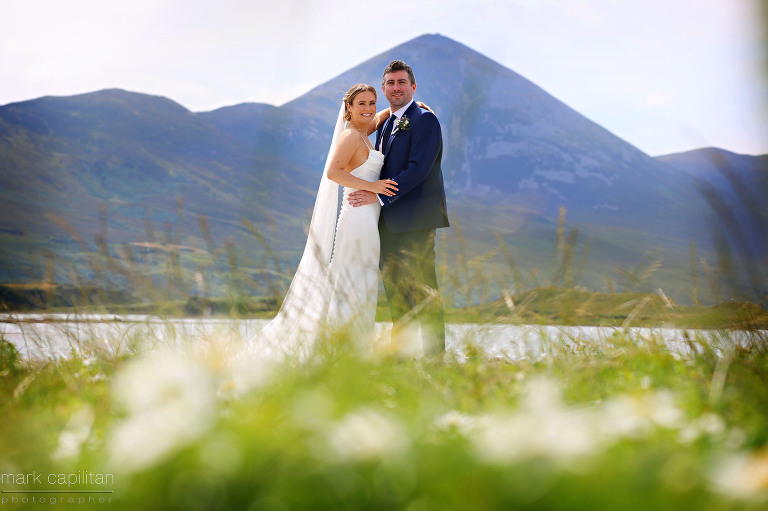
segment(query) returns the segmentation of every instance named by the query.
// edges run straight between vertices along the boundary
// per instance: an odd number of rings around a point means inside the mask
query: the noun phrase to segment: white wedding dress
[[[379,278],[379,241],[378,224],[381,207],[378,203],[354,208],[348,204],[347,197],[354,189],[344,188],[342,207],[338,208],[339,185],[327,179],[327,171],[339,134],[344,128],[342,105],[318,192],[304,252],[278,315],[247,344],[248,355],[262,359],[275,360],[285,359],[304,360],[310,355],[317,341],[324,336],[331,336],[343,330],[350,340],[368,349],[372,347]],[[367,160],[350,174],[367,181],[378,181],[385,155],[371,148]]]
[[[332,258],[327,271],[331,288],[329,299],[329,308],[326,320],[331,328],[345,328],[353,339],[365,341],[370,340],[373,330],[378,294],[380,246],[378,224],[381,207],[378,202],[360,207],[352,207],[348,202],[348,195],[356,189],[344,187],[343,202],[337,225]],[[385,156],[377,150],[370,149],[367,160],[350,173],[354,176],[370,182],[378,180]]]

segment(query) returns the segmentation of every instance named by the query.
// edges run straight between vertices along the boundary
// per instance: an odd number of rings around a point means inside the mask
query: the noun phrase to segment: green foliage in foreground
[[[78,507],[78,498],[112,498],[109,509],[228,509],[279,510],[355,509],[462,510],[473,509],[698,510],[765,509],[768,492],[768,338],[756,331],[738,343],[725,334],[695,340],[674,350],[661,339],[632,338],[619,333],[599,344],[584,340],[547,340],[544,357],[532,354],[519,360],[491,359],[469,347],[451,360],[362,358],[339,344],[324,343],[309,362],[276,364],[231,362],[232,345],[200,340],[174,349],[145,350],[117,359],[96,350],[61,361],[40,364],[18,360],[11,345],[0,340],[0,474],[42,474],[42,484],[3,480],[2,490],[112,490],[107,494],[1,494],[0,499],[28,498],[27,509]],[[79,473],[85,481],[62,482]]]

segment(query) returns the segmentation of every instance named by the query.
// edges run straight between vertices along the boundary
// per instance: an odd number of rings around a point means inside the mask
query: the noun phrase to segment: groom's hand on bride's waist
[[[349,194],[348,201],[351,206],[356,207],[372,204],[379,202],[377,195],[372,192],[365,190],[359,190]]]

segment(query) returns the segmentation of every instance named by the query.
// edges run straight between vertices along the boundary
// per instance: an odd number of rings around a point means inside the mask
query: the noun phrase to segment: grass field
[[[438,246],[438,263],[449,323],[616,326],[615,333],[606,338],[542,339],[543,350],[516,359],[492,356],[468,343],[460,353],[438,360],[395,355],[361,356],[343,336],[329,334],[308,360],[269,362],[241,355],[241,340],[225,332],[169,342],[138,336],[121,352],[86,334],[69,340],[75,348],[67,359],[41,361],[21,359],[11,343],[0,340],[0,509],[315,510],[488,510],[493,509],[634,510],[762,510],[768,506],[768,315],[763,307],[739,300],[704,306],[697,302],[700,290],[691,288],[692,306],[676,303],[649,282],[662,263],[652,259],[620,273],[626,285],[599,294],[580,287],[581,252],[566,240],[562,222],[549,270],[522,271],[500,239],[498,252],[448,261],[447,251]],[[94,274],[59,292],[51,286],[3,286],[0,297],[32,310],[134,313],[167,316],[269,317],[275,311],[284,275],[252,277],[233,251],[220,250],[189,271],[172,251],[164,264],[144,268],[128,253],[123,260],[92,253]],[[189,293],[203,286],[213,263],[229,262],[228,285],[215,299]],[[686,337],[684,350],[672,350],[661,329],[649,337],[632,334],[629,326],[700,328]],[[110,293],[107,283],[118,273],[141,293]],[[266,283],[263,294],[249,293],[249,284]],[[380,306],[378,320],[388,320],[386,308]]]
[[[358,356],[341,337],[325,340],[308,362],[266,363],[235,358],[237,343],[219,338],[197,339],[172,347],[139,342],[119,356],[86,342],[70,359],[42,363],[19,360],[12,346],[0,340],[0,469],[3,492],[44,491],[53,493],[2,493],[0,503],[11,509],[68,508],[153,509],[378,509],[441,510],[494,509],[700,509],[705,510],[764,509],[768,502],[768,333],[752,329],[747,338],[735,343],[725,329],[690,340],[688,353],[671,352],[660,338],[637,338],[620,333],[600,342],[576,339],[567,344],[550,340],[545,355],[514,360],[490,357],[468,347],[459,359],[443,360]]]

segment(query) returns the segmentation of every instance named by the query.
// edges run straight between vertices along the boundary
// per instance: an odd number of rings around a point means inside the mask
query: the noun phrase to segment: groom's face
[[[416,87],[415,83],[411,84],[407,71],[402,70],[392,72],[385,75],[382,89],[385,96],[389,102],[391,110],[394,111],[409,103],[413,97]]]

